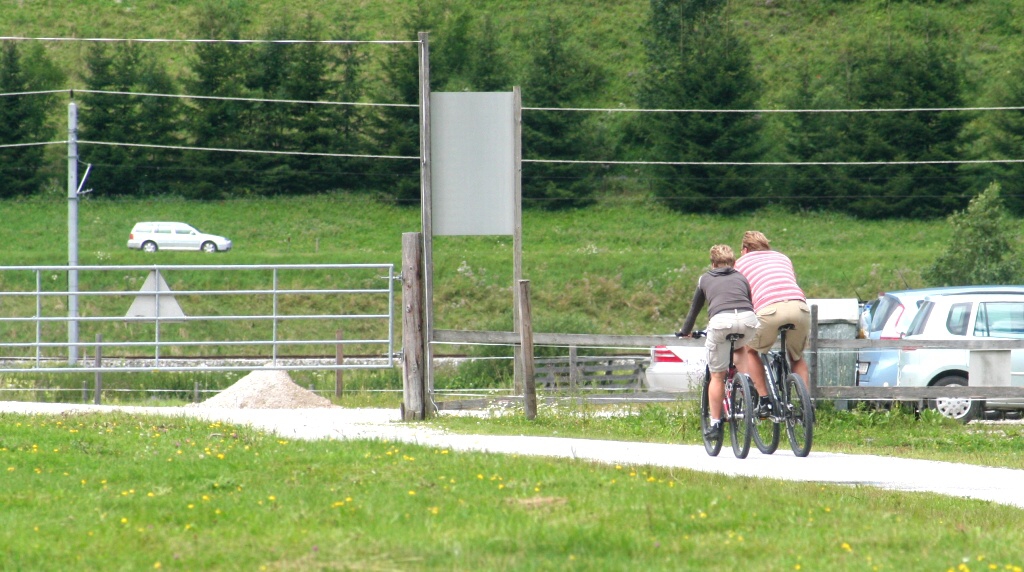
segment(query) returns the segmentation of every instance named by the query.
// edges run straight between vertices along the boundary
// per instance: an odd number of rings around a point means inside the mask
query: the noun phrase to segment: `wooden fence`
[[[811,337],[806,354],[810,371],[812,395],[819,399],[858,400],[882,399],[889,400],[915,400],[945,397],[961,397],[977,399],[1008,398],[1024,398],[1024,387],[959,386],[931,387],[869,387],[839,386],[820,384],[817,357],[828,350],[853,351],[869,348],[923,348],[985,350],[1005,350],[1024,349],[1024,340],[978,340],[922,341],[895,340],[834,339]],[[608,348],[650,348],[656,345],[703,346],[702,340],[680,339],[670,335],[654,336],[650,335],[630,336],[579,334],[533,333],[534,344],[554,346]],[[520,335],[514,332],[441,330],[434,330],[434,343],[485,344],[517,345]],[[678,398],[681,394],[656,394],[649,397],[674,396]]]

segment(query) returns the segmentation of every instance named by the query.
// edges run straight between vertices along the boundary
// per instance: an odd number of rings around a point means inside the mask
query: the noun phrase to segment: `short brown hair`
[[[741,247],[749,251],[764,251],[771,250],[769,241],[765,235],[758,231],[746,231],[744,234]]]
[[[726,266],[730,267],[734,265],[735,261],[734,253],[730,246],[722,244],[711,246],[710,253],[710,259],[713,267],[717,268]]]

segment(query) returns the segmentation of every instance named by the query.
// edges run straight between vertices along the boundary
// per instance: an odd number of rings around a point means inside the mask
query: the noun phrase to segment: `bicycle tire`
[[[766,455],[771,455],[777,450],[780,443],[781,431],[780,423],[772,419],[762,419],[755,414],[752,418],[753,427],[752,436],[758,451]],[[779,354],[772,352],[765,367],[766,373],[766,384],[777,389],[779,386],[777,381],[780,377],[779,373],[781,366],[779,362]]]
[[[738,459],[746,458],[750,450],[752,427],[751,421],[753,412],[751,394],[751,387],[745,375],[738,373],[734,375],[731,391],[731,411],[729,417],[730,435],[733,452]]]
[[[719,432],[717,439],[710,439],[705,435],[710,424],[709,394],[708,394],[710,382],[710,373],[706,371],[704,382],[703,381],[700,402],[700,429],[703,442],[706,452],[711,456],[717,456],[721,450],[724,439],[722,432]]]
[[[771,455],[777,450],[780,443],[781,433],[780,423],[770,418],[762,419],[755,414],[752,417],[753,429],[751,433],[755,445],[759,452],[766,455]]]
[[[799,375],[791,373],[786,379],[783,391],[785,397],[786,419],[787,434],[794,454],[798,457],[806,457],[810,452],[813,440],[813,405],[808,390]]]

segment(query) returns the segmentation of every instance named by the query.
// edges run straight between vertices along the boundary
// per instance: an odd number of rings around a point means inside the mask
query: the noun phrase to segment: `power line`
[[[758,162],[741,162],[737,161],[713,162],[681,161],[618,161],[580,160],[537,159],[523,159],[523,163],[549,163],[572,164],[611,165],[644,165],[667,166],[874,166],[897,165],[952,165],[957,164],[1024,163],[1024,159],[955,160],[913,161],[857,161],[843,162],[821,161],[803,161],[781,162],[776,161]]]
[[[35,146],[39,146],[55,144],[67,144],[67,139],[62,141],[38,142],[25,143],[7,144],[0,144],[0,148],[13,148]]]
[[[195,95],[187,94],[172,94],[99,90],[69,88],[69,89],[23,92],[0,93],[0,96],[46,95],[60,93],[69,93],[73,96],[75,92],[89,94],[115,95],[208,100],[215,100],[264,103],[277,103],[346,106],[390,107],[419,108],[418,104],[388,103],[358,102],[341,102],[310,100],[299,100],[264,98]]]
[[[419,40],[269,40],[247,39],[180,39],[158,38],[80,38],[44,37],[0,36],[0,41],[43,41],[66,42],[101,42],[177,43],[206,44],[218,43],[237,44],[383,44],[419,44]]]
[[[419,108],[418,104],[385,103],[351,102],[339,102],[308,100],[297,100],[283,99],[213,96],[182,94],[167,94],[155,93],[76,89],[78,93],[139,96],[209,100],[238,101],[244,102],[277,103],[323,105],[350,106],[410,107]]]
[[[244,149],[218,148],[183,146],[148,144],[108,142],[84,140],[79,140],[78,143],[85,144],[128,147],[151,148],[171,150],[207,151],[222,152],[276,155],[309,156],[315,156],[345,158],[397,159],[406,160],[419,160],[420,156],[399,156],[377,155],[345,154],[290,151],[275,151]]]
[[[38,95],[42,95],[59,93],[63,93],[69,91],[66,89],[62,89],[58,90],[46,90],[42,91],[20,92],[8,92],[0,93],[0,97],[13,96]]]
[[[646,113],[704,113],[708,114],[723,113],[763,114],[808,113],[883,113],[906,112],[958,112],[981,111],[1019,111],[1024,110],[1024,106],[1002,106],[1000,107],[958,107],[936,108],[866,108],[844,109],[653,109],[631,108],[564,108],[542,107],[523,107],[523,111],[559,111],[616,113],[623,112]]]

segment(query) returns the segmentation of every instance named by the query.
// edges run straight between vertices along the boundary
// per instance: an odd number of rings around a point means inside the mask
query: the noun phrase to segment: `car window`
[[[917,335],[923,333],[924,327],[931,312],[934,307],[934,302],[930,301],[923,302],[909,328],[908,327],[907,335]]]
[[[975,325],[974,335],[978,337],[1024,337],[1024,303],[1004,302],[988,302],[979,304],[978,315]]]
[[[158,228],[153,232],[160,234],[171,234],[171,229],[167,228]]]
[[[952,305],[947,315],[946,326],[948,332],[954,335],[966,336],[968,324],[971,312],[972,302],[965,302]]]
[[[872,318],[869,329],[871,331],[879,331],[883,330],[885,325],[888,321],[890,316],[898,309],[902,312],[903,308],[898,299],[893,296],[886,295],[879,299],[872,314]]]
[[[184,235],[188,235],[192,232],[191,231],[187,229],[176,229],[175,234]]]

